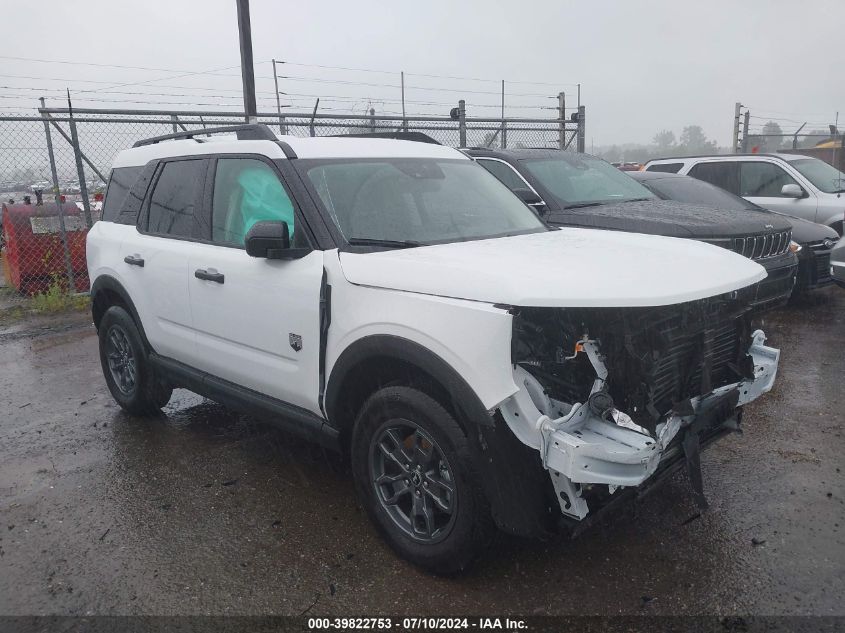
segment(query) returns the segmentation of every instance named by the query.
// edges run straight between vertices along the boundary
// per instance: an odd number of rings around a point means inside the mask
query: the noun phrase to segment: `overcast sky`
[[[769,118],[779,118],[784,131],[794,131],[797,120],[818,128],[833,122],[837,109],[845,117],[844,51],[845,0],[676,1],[472,1],[292,2],[252,0],[251,5],[259,110],[275,110],[270,58],[290,62],[279,70],[283,102],[296,111],[310,110],[317,95],[326,111],[359,113],[369,106],[383,113],[400,112],[399,70],[406,71],[406,108],[409,113],[448,114],[449,106],[464,96],[469,116],[497,116],[501,78],[505,80],[508,116],[555,116],[556,93],[566,91],[567,105],[575,106],[578,82],[587,112],[587,145],[650,141],[656,130],[671,129],[678,135],[685,125],[698,124],[722,146],[729,143],[735,101],[748,105],[758,127]],[[3,36],[0,42],[0,113],[21,109],[45,94],[57,106],[58,89],[70,87],[78,106],[128,108],[239,109],[239,56],[235,0],[3,0]],[[51,63],[8,59],[14,56],[47,60]],[[153,70],[118,68],[113,66],[145,67]]]

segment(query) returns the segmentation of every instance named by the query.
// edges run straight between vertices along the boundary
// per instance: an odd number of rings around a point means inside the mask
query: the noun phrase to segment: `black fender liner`
[[[359,339],[342,352],[331,371],[325,397],[325,411],[331,424],[339,428],[343,386],[347,378],[362,363],[375,358],[385,358],[413,365],[438,383],[451,399],[451,407],[456,413],[470,441],[475,462],[495,521],[499,528],[509,533],[529,537],[542,537],[553,533],[556,522],[554,493],[548,473],[543,469],[537,452],[521,443],[512,433],[498,412],[488,412],[474,391],[460,374],[442,358],[416,342],[394,335],[374,335]]]

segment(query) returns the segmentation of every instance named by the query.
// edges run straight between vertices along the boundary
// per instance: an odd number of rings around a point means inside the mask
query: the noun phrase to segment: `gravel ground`
[[[744,434],[727,437],[703,455],[703,472],[710,508],[701,514],[693,505],[685,475],[681,472],[645,501],[575,539],[540,543],[505,537],[468,575],[453,580],[429,576],[397,559],[375,534],[355,499],[349,474],[336,457],[186,392],[176,392],[163,417],[150,421],[123,415],[109,397],[99,369],[96,335],[85,314],[0,324],[0,610],[0,614],[416,614],[692,614],[845,615],[845,545],[843,541],[843,423],[845,403],[845,291],[831,288],[815,293],[807,304],[779,311],[765,320],[770,343],[783,349],[780,374],[773,392],[745,409]]]

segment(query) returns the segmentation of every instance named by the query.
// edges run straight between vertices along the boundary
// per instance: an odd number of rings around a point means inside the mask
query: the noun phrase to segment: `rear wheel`
[[[148,415],[156,413],[169,401],[172,389],[159,380],[150,364],[138,329],[134,321],[124,308],[119,306],[112,306],[103,315],[99,329],[99,347],[102,369],[108,387],[115,401],[127,412],[137,415]]]
[[[370,517],[391,546],[403,557],[420,566],[436,573],[452,574],[467,568],[489,542],[494,530],[488,504],[475,471],[466,436],[456,421],[437,401],[417,389],[397,386],[382,389],[370,397],[359,412],[352,434],[352,468],[358,493]]]

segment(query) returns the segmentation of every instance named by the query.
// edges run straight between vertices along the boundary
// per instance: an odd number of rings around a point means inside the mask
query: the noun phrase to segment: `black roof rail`
[[[428,135],[417,131],[393,131],[391,132],[357,133],[351,133],[332,135],[330,136],[339,137],[370,138],[377,138],[399,140],[403,140],[433,144],[442,145],[440,142]]]
[[[258,123],[254,124],[243,124],[231,126],[184,131],[150,138],[137,141],[133,144],[133,148],[156,144],[162,141],[184,139],[192,139],[202,142],[195,136],[202,136],[235,132],[238,140],[270,140],[274,141],[279,140],[266,124]]]

